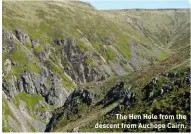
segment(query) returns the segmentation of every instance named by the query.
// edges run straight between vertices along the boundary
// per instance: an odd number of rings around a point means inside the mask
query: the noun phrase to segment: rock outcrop
[[[50,71],[47,71],[46,67],[44,70],[45,71],[42,71],[40,75],[33,73],[35,72],[30,72],[24,71],[20,74],[20,78],[19,79],[15,79],[13,76],[11,80],[5,80],[7,79],[3,78],[4,82],[3,83],[3,89],[6,95],[10,97],[10,99],[17,95],[19,91],[20,92],[25,92],[29,94],[38,94],[45,98],[46,102],[51,105],[55,105],[53,106],[58,107],[64,106],[63,105],[69,93],[66,88],[62,85],[62,79],[58,76]]]
[[[2,31],[2,40],[3,44],[2,48],[3,52],[9,52],[11,49],[12,51],[15,46],[15,40],[12,34],[8,32],[8,30],[3,28]]]
[[[166,79],[164,83],[162,83],[158,81],[158,77],[155,77],[147,84],[145,86],[142,90],[144,94],[143,100],[147,100],[151,102],[152,103],[158,98],[160,98],[164,96],[166,94],[173,91],[174,90],[178,90],[184,87],[185,86],[189,86],[190,84],[190,72],[189,68],[183,72],[180,73],[174,72],[161,73],[160,76],[161,77],[163,77],[159,79]]]
[[[94,96],[94,94],[85,89],[80,89],[82,90],[74,90],[67,99],[63,107],[56,109],[48,125],[47,126],[45,131],[48,132],[52,131],[55,127],[59,126],[61,124],[57,124],[56,122],[62,120],[70,120],[70,118],[74,115],[76,115],[81,116],[79,115],[78,115],[80,111],[79,108],[80,107],[84,105],[88,106],[87,107],[92,104]]]
[[[91,56],[88,52],[85,52],[81,51],[79,46],[77,44],[76,46],[76,41],[68,40],[64,40],[64,39],[62,40],[57,40],[55,41],[57,45],[64,45],[64,47],[62,50],[62,54],[67,60],[71,66],[72,67],[69,67],[65,70],[68,75],[76,82],[84,83],[89,82],[96,81],[100,81],[105,79],[107,74],[102,70],[99,67],[89,66],[87,62],[88,57],[92,57]]]

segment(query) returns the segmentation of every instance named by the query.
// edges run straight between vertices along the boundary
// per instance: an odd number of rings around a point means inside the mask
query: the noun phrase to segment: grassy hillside
[[[166,9],[160,9],[158,10],[133,10],[135,11],[127,10],[111,11],[112,13],[116,15],[121,19],[128,23],[130,23],[133,25],[142,32],[145,36],[149,36],[154,42],[163,47],[176,49],[176,48],[180,47],[180,44],[189,44],[190,24],[190,14],[189,9],[179,9],[181,10],[174,9],[170,10]]]
[[[134,26],[129,25],[125,25],[121,22],[118,22],[113,15],[107,14],[101,11],[97,11],[97,10],[89,6],[84,6],[84,4],[80,4],[75,2],[3,2],[3,27],[7,29],[11,32],[13,30],[18,29],[27,35],[33,40],[37,40],[40,44],[40,46],[32,48],[26,43],[26,47],[34,53],[37,54],[41,52],[46,52],[46,50],[51,48],[58,51],[55,57],[51,52],[50,56],[53,61],[58,65],[58,57],[60,60],[61,56],[59,52],[62,49],[57,47],[52,46],[55,39],[60,39],[77,40],[78,43],[81,50],[88,51],[92,56],[93,60],[96,66],[96,55],[101,55],[109,64],[110,62],[119,64],[119,60],[124,67],[127,61],[127,60],[131,60],[134,58],[131,53],[132,49],[130,42],[134,42],[139,45],[137,46],[137,50],[140,54],[140,58],[147,59],[151,59],[155,56],[160,58],[161,56],[160,52],[163,51],[152,45],[151,41],[146,37],[138,32]],[[141,66],[151,61],[144,61],[146,62],[140,63]],[[156,51],[159,55],[154,55]],[[127,69],[128,71],[132,69]],[[66,61],[66,65],[68,64]],[[87,62],[87,64],[91,64]]]
[[[3,65],[3,132],[13,131],[17,132],[24,131],[28,132],[37,131],[43,131],[51,125],[51,131],[73,131],[74,128],[79,128],[80,131],[103,131],[93,129],[92,125],[97,121],[115,122],[115,120],[105,118],[122,102],[124,98],[116,100],[105,106],[97,104],[104,99],[108,91],[120,81],[125,83],[123,91],[132,87],[135,91],[137,100],[135,106],[129,111],[136,112],[139,107],[142,112],[152,110],[152,108],[144,109],[150,103],[137,97],[143,97],[144,93],[140,92],[149,81],[154,77],[160,77],[160,85],[156,90],[161,87],[161,83],[164,83],[164,79],[170,82],[170,80],[158,75],[163,72],[173,71],[183,73],[189,66],[189,61],[190,55],[189,51],[190,33],[190,29],[189,10],[114,10],[110,11],[98,10],[93,7],[89,3],[77,1],[11,1],[7,0],[2,2],[3,6],[2,16],[3,22],[2,39],[3,57],[2,55]],[[151,107],[163,107],[168,101],[188,92],[188,87],[185,83],[182,92],[174,91],[160,100],[157,104]],[[94,97],[90,106],[89,103],[92,93]],[[182,75],[176,79],[183,79],[186,75]],[[77,115],[75,108],[72,103],[77,104]],[[69,99],[74,93],[75,99]],[[146,104],[141,106],[141,101]],[[186,104],[188,100],[183,99]],[[66,117],[70,112],[71,116]],[[23,115],[21,118],[16,115]],[[128,111],[119,111],[123,113]]]

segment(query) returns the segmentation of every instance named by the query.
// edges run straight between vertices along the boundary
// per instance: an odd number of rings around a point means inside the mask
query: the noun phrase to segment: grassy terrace
[[[19,43],[18,44],[17,42],[16,47],[13,52],[9,53],[3,53],[3,63],[7,58],[9,59],[10,57],[11,62],[17,64],[14,66],[12,66],[12,71],[5,75],[9,78],[9,76],[14,75],[18,78],[21,72],[25,70],[27,71],[31,71],[36,73],[39,74],[40,74],[41,70],[41,68],[36,64],[40,61],[35,57],[31,57],[30,52],[29,54],[27,50],[26,52],[26,48],[24,47]]]
[[[26,107],[31,116],[34,117],[34,118],[39,120],[39,119],[37,116],[36,118],[35,111],[38,111],[45,112],[49,110],[53,110],[54,108],[54,106],[48,106],[47,108],[47,105],[43,97],[39,95],[35,94],[36,95],[31,95],[24,92],[19,93],[17,96],[16,96],[14,100],[16,102],[14,102],[17,107],[19,108],[20,104],[20,100],[24,101],[25,104],[26,102]],[[46,106],[46,107],[37,106],[37,104],[40,102]]]

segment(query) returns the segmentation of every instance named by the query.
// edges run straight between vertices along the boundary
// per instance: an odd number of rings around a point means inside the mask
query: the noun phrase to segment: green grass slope
[[[134,42],[138,44],[136,52],[140,54],[139,59],[146,59],[145,62],[139,63],[141,67],[142,66],[153,61],[149,59],[156,59],[153,57],[158,57],[158,59],[161,59],[161,51],[163,54],[163,50],[158,49],[158,47],[152,45],[152,43],[146,36],[139,33],[134,26],[130,25],[125,25],[121,22],[120,22],[111,14],[96,10],[96,9],[83,3],[77,2],[59,1],[61,2],[48,2],[44,1],[40,2],[22,1],[18,2],[10,1],[9,2],[3,1],[3,28],[6,28],[10,32],[16,29],[18,29],[29,36],[32,40],[36,40],[40,42],[40,46],[37,46],[33,48],[28,47],[28,49],[33,51],[36,55],[41,52],[49,53],[45,50],[55,49],[57,52],[55,56],[51,50],[50,57],[57,66],[60,62],[57,60],[61,58],[61,48],[53,45],[53,41],[56,39],[60,39],[77,40],[77,43],[81,49],[81,51],[87,52],[92,55],[91,59],[87,61],[90,66],[98,66],[100,59],[97,59],[97,55],[101,55],[105,60],[107,64],[112,63],[121,64],[124,69],[131,72],[132,67],[127,68],[125,67],[128,63],[128,61],[134,59],[133,55],[131,53],[133,48],[131,46],[130,42]],[[67,68],[68,64],[67,62],[62,67]],[[92,59],[95,63],[89,62]],[[156,53],[160,53],[157,56]]]
[[[174,49],[181,47],[181,46],[189,44],[190,26],[190,10],[188,9],[178,9],[180,10],[174,9],[158,9],[154,10],[126,10],[110,11],[124,21],[133,25],[138,29],[145,35],[149,37],[155,43],[163,47]]]

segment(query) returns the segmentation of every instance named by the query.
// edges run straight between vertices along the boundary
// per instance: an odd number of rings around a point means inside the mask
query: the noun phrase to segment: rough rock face
[[[71,66],[72,67],[68,68],[65,70],[68,75],[76,82],[84,83],[86,82],[99,81],[105,79],[105,72],[104,72],[97,67],[92,67],[88,66],[87,62],[87,58],[91,55],[87,52],[83,52],[81,51],[79,46],[76,45],[76,41],[68,40],[61,39],[63,40],[55,40],[54,42],[58,45],[64,45],[64,47],[62,51],[62,54],[67,60]]]
[[[15,81],[14,77],[13,76],[11,80],[7,80],[3,78],[3,82],[2,87],[3,90],[7,96],[9,100],[15,97],[18,93]]]
[[[74,90],[67,99],[63,107],[62,107],[58,109],[54,112],[52,117],[48,125],[47,126],[45,131],[48,132],[52,131],[53,130],[55,126],[59,126],[59,124],[55,124],[56,121],[57,123],[57,121],[65,119],[68,120],[70,119],[70,115],[71,116],[74,114],[78,114],[79,110],[79,107],[85,104],[86,106],[91,105],[93,100],[94,96],[92,93],[85,89],[80,89],[82,90]]]
[[[23,71],[18,79],[17,78],[13,76],[9,79],[7,79],[3,78],[3,83],[2,87],[3,91],[5,94],[6,98],[12,105],[8,107],[10,107],[16,104],[12,104],[12,102],[21,92],[24,92],[31,95],[35,95],[37,94],[45,98],[46,103],[42,103],[36,104],[34,109],[33,111],[29,111],[25,110],[27,109],[26,107],[31,107],[27,104],[21,103],[19,105],[20,108],[16,111],[16,107],[15,105],[13,109],[11,109],[13,113],[17,114],[22,111],[23,112],[25,113],[26,117],[26,118],[30,118],[30,124],[34,127],[36,131],[40,132],[45,130],[45,124],[43,123],[47,121],[47,124],[52,116],[52,110],[54,109],[46,109],[52,105],[56,108],[63,106],[64,103],[69,94],[68,92],[62,84],[62,79],[50,71],[46,72],[46,68],[40,75],[38,75],[33,72],[31,72]],[[28,132],[33,131],[30,128],[29,124],[27,124],[27,121],[24,117],[20,119],[15,118],[19,121],[23,123],[23,128],[16,127],[14,121],[11,121],[13,119],[9,118],[8,118],[11,123],[12,124],[9,124],[12,128],[18,131],[26,131]],[[38,120],[37,120],[33,117],[31,117],[31,114],[35,114],[35,116],[44,121],[44,122],[42,122]],[[45,110],[42,111],[37,109],[40,109],[38,108],[45,109]],[[24,108],[20,106],[24,106],[25,108]]]
[[[13,49],[15,45],[15,41],[13,35],[9,33],[6,29],[3,29],[2,32],[2,40],[4,44],[3,44],[2,48],[3,52],[8,52],[8,51]]]
[[[100,102],[105,105],[106,105],[110,104],[115,101],[123,97],[124,93],[123,94],[124,87],[123,89],[124,85],[124,82],[120,81],[122,82],[120,82],[109,90],[104,97],[104,99]]]
[[[31,44],[33,48],[39,45],[40,41],[39,40],[35,40],[31,39]]]
[[[89,92],[89,91],[85,89],[80,89],[82,90],[74,90],[73,93],[71,93],[69,97],[67,99],[65,103],[65,105],[69,106],[67,107],[72,107],[69,105],[72,105],[77,102],[74,98],[80,97],[78,98],[83,100],[82,101],[82,102],[88,105],[90,105],[92,103],[93,99],[93,94]]]
[[[7,96],[11,97],[9,98],[14,98],[18,92],[23,92],[23,91],[29,94],[38,94],[42,96],[46,99],[47,103],[55,106],[56,107],[61,107],[64,103],[68,95],[68,94],[67,90],[63,87],[62,83],[62,79],[57,76],[50,71],[47,72],[46,69],[39,75],[35,74],[36,73],[24,71],[21,75],[20,73],[20,79],[14,79],[14,76],[11,80],[7,80],[3,79],[4,80],[3,85],[3,89]]]
[[[157,99],[162,97],[166,94],[173,91],[174,90],[179,90],[179,88],[181,88],[185,86],[189,86],[190,84],[190,70],[189,68],[184,72],[183,73],[171,72],[161,73],[160,75],[166,79],[165,83],[162,83],[162,84],[158,82],[158,77],[154,77],[150,82],[146,84],[144,88],[142,90],[144,94],[143,100],[146,100],[151,102],[152,103]],[[158,89],[159,85],[161,88]],[[171,82],[168,82],[169,81]]]
[[[25,44],[26,41],[29,37],[20,30],[13,30],[14,33],[17,39],[23,44]]]
[[[6,59],[4,63],[4,65],[6,73],[7,75],[11,70],[11,61],[8,59]]]
[[[116,108],[111,111],[111,112],[115,112],[115,113],[120,110],[123,105],[124,108],[124,106],[129,108],[131,107],[133,102],[135,102],[136,98],[135,100],[135,94],[132,90],[130,86],[129,89],[125,89],[124,86],[124,82],[122,81],[120,82],[109,90],[104,97],[104,98],[100,103],[99,101],[98,105],[101,104],[105,106],[107,106],[120,99],[124,100],[116,107]]]
[[[24,111],[28,119],[29,118],[35,118],[30,115],[36,114],[34,115],[45,122],[49,122],[52,115],[51,111],[55,108],[63,106],[64,103],[69,94],[68,88],[63,85],[63,78],[58,74],[53,73],[50,69],[48,69],[41,63],[34,63],[34,55],[30,53],[31,57],[29,57],[29,65],[31,61],[36,66],[42,69],[39,74],[35,72],[30,69],[26,69],[22,68],[22,64],[22,62],[13,60],[11,56],[19,49],[22,48],[22,45],[30,45],[32,48],[38,46],[40,42],[38,40],[34,40],[20,30],[13,30],[11,34],[7,29],[3,29],[3,52],[7,54],[3,65],[4,69],[3,74],[3,82],[2,87],[4,95],[8,104],[10,103],[9,108],[15,107],[14,109],[10,109],[14,114]],[[8,128],[8,126],[17,131],[33,131],[30,127],[29,124],[34,125],[33,127],[38,128],[34,130],[36,131],[44,131],[45,124],[43,122],[39,122],[35,119],[33,120],[28,124],[26,120],[24,118],[20,119],[12,119],[15,117],[8,117],[4,122]],[[21,93],[26,93],[30,95],[40,95],[46,102],[46,104],[44,103],[35,104],[35,108],[32,110],[25,110],[27,109],[25,105],[29,105],[25,103],[25,99],[22,103],[16,104],[12,103]],[[15,126],[16,121],[25,122],[25,125],[21,126]],[[17,76],[13,74],[13,70],[16,69],[21,68],[21,71],[17,72]],[[23,49],[24,53],[29,53],[25,46]],[[52,109],[46,109],[52,105]],[[21,107],[14,111],[17,106]],[[16,58],[19,60],[21,58]],[[44,57],[46,56],[41,56]],[[27,57],[22,57],[25,58]],[[27,102],[27,97],[26,100]]]
[[[36,115],[46,122],[49,122],[51,117],[52,117],[52,111],[47,111],[49,110],[42,112],[38,110],[36,110],[35,113]],[[49,104],[44,104],[41,100],[36,106],[36,108],[40,107],[43,108],[47,108],[48,106],[47,105]]]
[[[19,92],[25,92],[29,94],[38,94],[42,96],[46,99],[47,103],[56,107],[61,107],[64,103],[68,95],[69,94],[67,90],[62,84],[62,78],[59,76],[55,74],[50,70],[43,66],[43,68],[40,74],[36,74],[35,72],[31,71],[27,71],[23,70],[19,75],[17,79],[14,75],[11,75],[10,80],[6,77],[7,76],[3,77],[3,90],[8,97],[9,99],[13,99]],[[24,45],[27,41],[33,47],[38,45],[40,41],[36,40],[32,40],[28,35],[24,33],[20,30],[13,30],[13,34],[12,34],[5,29],[3,29],[3,47],[4,47],[3,51],[10,54],[14,52],[15,50],[15,39],[19,39],[17,40]],[[6,75],[11,71],[11,66],[17,66],[17,63],[7,58],[4,63],[4,68]]]

